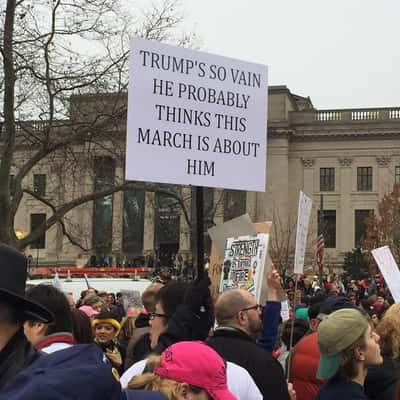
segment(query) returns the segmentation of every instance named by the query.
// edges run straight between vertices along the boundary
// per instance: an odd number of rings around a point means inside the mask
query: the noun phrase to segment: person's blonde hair
[[[121,326],[118,336],[118,340],[121,341],[128,340],[132,337],[135,330],[135,326],[134,324],[135,318],[130,316],[127,316],[122,319]]]
[[[161,377],[153,373],[154,369],[161,365],[161,356],[157,355],[153,355],[148,358],[145,369],[143,374],[135,376],[129,381],[128,386],[129,389],[138,389],[154,391],[158,391],[162,393],[170,400],[179,400],[178,393],[179,388],[182,383],[169,379]],[[203,389],[189,384],[189,389],[195,393],[200,393]]]
[[[385,313],[382,319],[377,326],[376,331],[380,337],[379,343],[381,347],[382,354],[387,355],[394,359],[400,358],[400,303],[396,304],[393,304]]]

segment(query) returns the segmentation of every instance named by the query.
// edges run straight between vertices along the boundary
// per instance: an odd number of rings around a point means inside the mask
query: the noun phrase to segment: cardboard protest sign
[[[223,224],[217,225],[208,229],[209,234],[213,244],[216,248],[220,256],[224,258],[226,239],[230,237],[245,235],[254,235],[257,233],[256,229],[251,220],[249,214],[245,214],[238,217],[225,222]]]
[[[297,227],[296,238],[296,242],[294,262],[294,273],[301,274],[303,273],[304,265],[305,248],[306,248],[308,230],[312,207],[312,200],[308,197],[300,190],[298,209]]]
[[[260,233],[252,236],[249,235],[236,237],[227,239],[220,283],[219,292],[234,288],[238,288],[247,290],[255,296],[258,302],[260,300],[262,283],[265,272],[265,263],[267,252],[269,235]]]
[[[400,301],[400,272],[392,254],[388,246],[385,246],[372,250],[372,254],[387,284],[392,296],[396,303]]]
[[[130,61],[130,80],[129,84],[126,168],[126,179],[131,180],[226,188],[257,191],[265,191],[267,130],[267,67],[261,65],[168,45],[135,37],[131,42]]]
[[[211,293],[214,299],[218,298],[223,263],[224,259],[226,239],[233,236],[252,235],[259,233],[269,233],[271,225],[271,222],[265,222],[253,224],[248,214],[246,214],[209,229],[208,231],[212,240],[209,268],[208,273],[211,280]],[[266,288],[262,288],[262,299],[266,299]],[[270,265],[269,255],[267,255],[267,260],[266,264]]]

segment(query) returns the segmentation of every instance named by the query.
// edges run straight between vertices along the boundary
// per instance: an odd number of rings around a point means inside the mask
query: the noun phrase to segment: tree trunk
[[[4,51],[3,57],[4,77],[4,103],[3,107],[4,113],[4,132],[5,134],[4,147],[2,151],[0,163],[0,182],[3,182],[0,186],[0,242],[12,245],[15,245],[16,239],[13,228],[13,224],[14,216],[11,211],[9,181],[10,183],[10,170],[13,157],[15,142],[15,126],[14,105],[15,73],[13,61],[13,43],[14,21],[16,4],[16,0],[8,0],[7,3],[4,27],[3,47]]]

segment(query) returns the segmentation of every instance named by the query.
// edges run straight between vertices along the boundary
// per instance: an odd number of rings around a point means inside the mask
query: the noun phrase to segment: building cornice
[[[293,141],[300,141],[317,140],[321,141],[344,140],[351,140],[355,138],[360,138],[368,140],[385,139],[396,138],[400,138],[400,129],[395,131],[393,130],[386,130],[382,129],[371,131],[353,131],[350,127],[346,130],[342,129],[338,130],[321,131],[321,130],[316,131],[304,130],[300,131],[292,128],[292,133],[289,138]]]

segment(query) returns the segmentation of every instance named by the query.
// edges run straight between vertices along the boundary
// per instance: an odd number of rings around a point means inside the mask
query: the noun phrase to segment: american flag
[[[317,250],[316,252],[317,264],[320,269],[323,267],[324,261],[324,252],[325,244],[324,235],[322,231],[321,231],[318,236],[317,243]]]

